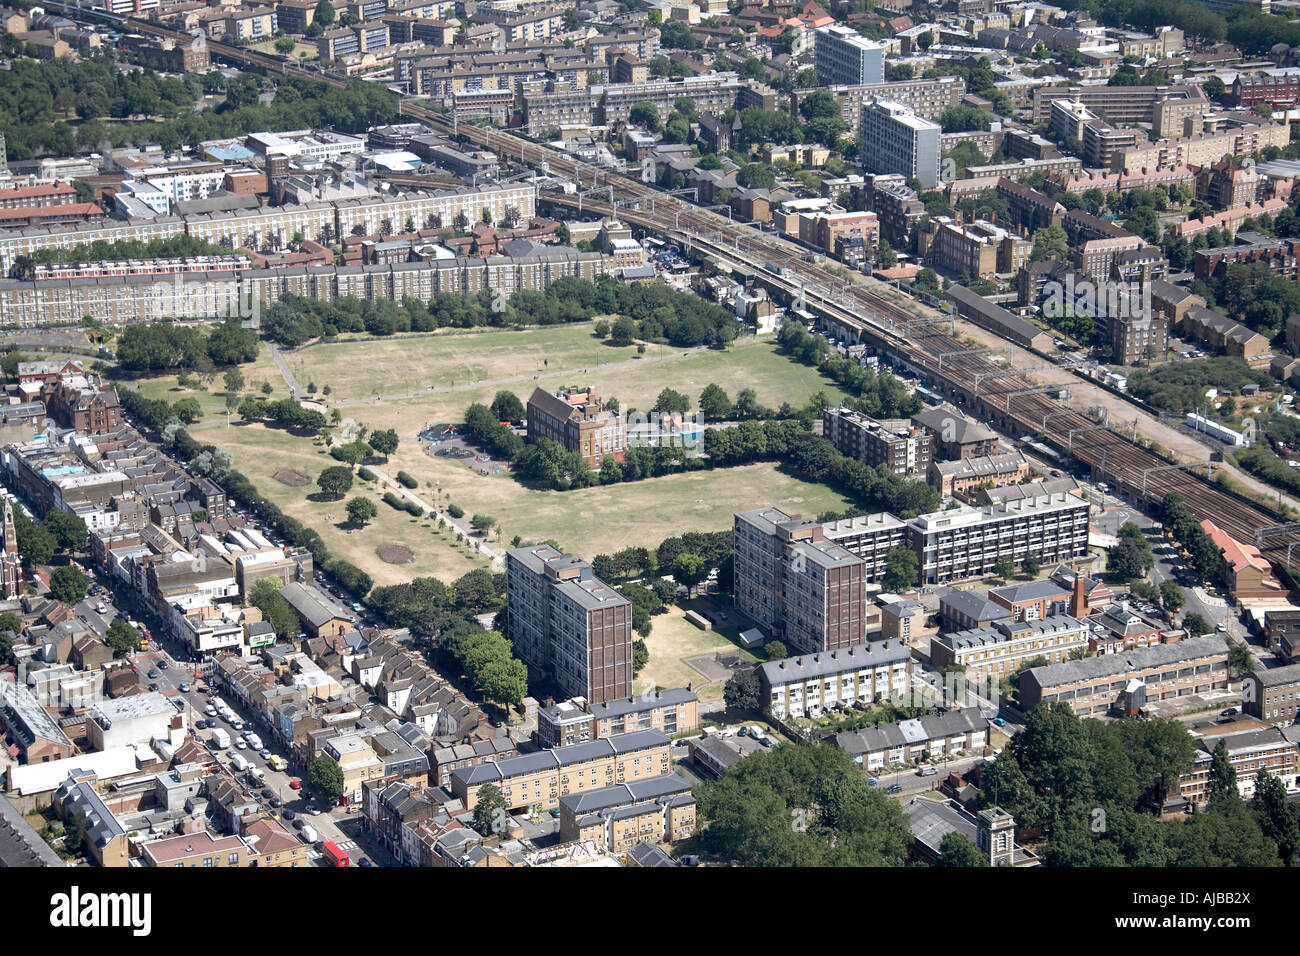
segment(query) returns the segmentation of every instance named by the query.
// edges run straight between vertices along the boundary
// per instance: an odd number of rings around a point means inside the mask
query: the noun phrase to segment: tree
[[[706,578],[708,571],[703,560],[699,555],[688,552],[683,552],[677,556],[672,565],[672,575],[674,579],[688,589],[688,596],[694,588]]]
[[[1015,563],[1013,557],[1008,554],[1003,554],[997,561],[994,566],[994,572],[999,578],[1008,579],[1014,575],[1015,571]]]
[[[918,585],[919,565],[915,552],[911,548],[902,546],[892,549],[886,556],[886,570],[881,584],[885,589],[892,592],[904,592],[914,588]]]
[[[337,761],[325,754],[312,761],[308,768],[308,783],[318,802],[327,807],[337,805],[344,793],[344,775]]]
[[[236,367],[232,367],[223,372],[223,380],[227,391],[233,393],[237,393],[243,390],[246,384],[244,374]]]
[[[1220,738],[1212,753],[1208,784],[1208,807],[1211,812],[1224,812],[1230,805],[1242,802],[1237,783],[1236,771],[1232,764],[1225,740]]]
[[[515,422],[523,420],[525,416],[525,409],[518,396],[513,391],[503,390],[497,392],[491,405],[491,409],[499,422],[504,421]]]
[[[89,583],[85,575],[75,567],[69,565],[56,568],[50,576],[50,593],[59,600],[67,604],[73,605],[83,600],[87,592]]]
[[[353,482],[353,474],[350,467],[342,466],[332,466],[324,469],[318,477],[316,482],[323,493],[337,499],[342,497],[351,489]]]
[[[139,647],[141,636],[138,630],[130,625],[122,617],[115,617],[108,627],[106,638],[106,644],[114,652],[114,657],[119,659],[137,651]]]
[[[291,37],[281,37],[276,40],[274,45],[276,50],[282,55],[287,55],[291,53],[295,46],[295,40]]]
[[[248,604],[260,610],[264,620],[271,624],[277,636],[287,640],[294,640],[300,632],[300,620],[287,600],[279,593],[282,583],[278,577],[268,577],[257,581],[247,595]]]
[[[474,683],[475,690],[486,699],[504,707],[519,706],[527,694],[527,669],[525,663],[515,658],[511,657],[493,660],[483,665],[476,677]]]
[[[323,27],[329,27],[335,22],[336,16],[336,12],[330,0],[319,0],[314,12],[313,22],[320,24]]]
[[[943,867],[986,867],[990,865],[989,860],[967,836],[954,831],[945,835],[941,842],[939,856],[936,866]]]
[[[638,638],[632,642],[633,660],[633,677],[637,676],[641,670],[645,667],[649,659],[649,653],[647,645],[643,639]]]
[[[497,523],[496,519],[486,514],[475,514],[471,519],[471,524],[474,530],[482,534],[486,538]]]
[[[400,441],[395,429],[379,429],[371,433],[367,439],[370,446],[376,453],[382,455],[387,460],[398,448]]]
[[[57,539],[44,525],[31,521],[25,517],[19,509],[14,510],[18,549],[25,562],[30,566],[43,565],[49,562],[57,549]]]
[[[1025,573],[1031,577],[1037,576],[1041,569],[1041,559],[1036,555],[1031,553],[1026,556],[1022,563],[1022,568]]]
[[[741,866],[902,866],[912,843],[911,831],[899,805],[870,786],[860,766],[841,748],[825,743],[816,746],[790,747],[754,754],[731,769],[726,775],[695,790],[701,818],[709,821],[696,837],[702,851],[713,858]]]
[[[1171,611],[1176,611],[1185,605],[1185,596],[1181,587],[1175,582],[1171,580],[1166,580],[1160,583],[1160,595],[1162,606]]]
[[[358,496],[349,500],[346,507],[349,520],[353,525],[363,526],[369,521],[376,517],[378,512],[377,506],[369,499]]]
[[[1254,667],[1253,657],[1248,645],[1244,642],[1234,641],[1230,637],[1227,641],[1228,649],[1228,667],[1239,676],[1249,673]]]
[[[1194,637],[1206,634],[1213,630],[1203,616],[1197,612],[1192,612],[1185,615],[1183,619],[1183,627],[1187,632],[1189,636]]]
[[[88,543],[88,529],[82,518],[59,509],[50,509],[41,525],[53,536],[58,550],[77,553],[85,551]]]
[[[478,790],[477,801],[473,814],[474,827],[484,837],[504,834],[508,829],[509,818],[508,804],[500,788],[493,784],[485,784]]]
[[[1031,255],[1031,261],[1038,261],[1046,259],[1067,260],[1069,253],[1069,244],[1068,237],[1063,228],[1056,226],[1048,226],[1036,230],[1033,235],[1033,249]]]
[[[639,332],[635,320],[628,316],[620,316],[611,327],[610,342],[616,346],[626,346],[632,344]]]
[[[691,404],[687,396],[665,386],[659,394],[653,407],[654,411],[665,413],[679,413],[684,414],[690,410]]]
[[[702,392],[699,399],[699,408],[701,413],[707,420],[722,421],[729,419],[733,410],[732,402],[724,389],[715,384],[709,384]]]
[[[611,329],[611,324],[606,320],[602,319],[597,321],[594,325],[593,332],[596,338],[603,340],[609,336]]]
[[[1121,539],[1119,544],[1109,549],[1107,556],[1107,571],[1126,579],[1140,578],[1144,577],[1148,569],[1145,563],[1145,558],[1139,546],[1130,539]]]
[[[768,660],[780,660],[789,656],[786,646],[781,641],[769,641],[763,646],[764,653]]]
[[[754,189],[771,189],[775,187],[776,181],[775,173],[770,165],[758,163],[752,163],[743,167],[736,175],[736,181],[741,186]]]
[[[658,107],[650,102],[642,101],[633,105],[629,113],[629,124],[642,127],[651,133],[658,133],[662,127],[662,118]]]
[[[756,711],[760,709],[760,684],[755,671],[750,668],[734,672],[724,686],[724,699],[727,709],[739,711]]]
[[[1262,766],[1258,773],[1255,791],[1250,807],[1256,817],[1262,834],[1277,847],[1278,857],[1284,865],[1291,866],[1300,850],[1300,819],[1297,815],[1297,808],[1288,802],[1286,787],[1279,778],[1271,774]]]

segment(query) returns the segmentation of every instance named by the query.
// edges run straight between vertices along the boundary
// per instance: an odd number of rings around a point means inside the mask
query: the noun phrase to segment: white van
[[[260,751],[264,748],[263,742],[258,734],[250,732],[246,735],[246,739],[250,747],[255,750]]]
[[[242,754],[235,752],[230,756],[231,766],[238,772],[242,772],[248,769],[251,765],[247,759]]]

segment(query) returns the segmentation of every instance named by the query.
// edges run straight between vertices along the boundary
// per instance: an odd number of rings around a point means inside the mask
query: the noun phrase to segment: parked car
[[[241,738],[235,741],[236,748],[240,750],[247,749],[247,745],[246,741]]]
[[[925,765],[918,769],[918,775],[925,777],[937,775],[939,770],[932,765]]]
[[[291,821],[295,820],[296,813],[291,809],[286,808],[283,813],[284,819]]]
[[[901,793],[903,789],[901,784],[895,783],[890,785],[887,789],[887,793],[892,794],[896,794]]]
[[[190,688],[188,683],[183,682],[179,684],[179,689],[181,693],[188,693]]]
[[[1007,723],[1005,719],[1000,717],[996,717],[993,721],[994,724],[999,727],[1005,727]]]
[[[150,684],[148,688],[151,691],[158,691],[159,686],[156,682]]]
[[[264,748],[259,751],[259,755],[265,760],[269,760],[272,755],[269,749]]]
[[[1229,707],[1221,712],[1220,716],[1227,717],[1235,716],[1239,713],[1238,708],[1234,707]]]
[[[160,659],[157,665],[160,670],[166,670],[170,667],[165,659]]]
[[[265,787],[261,792],[263,796],[269,800],[275,796],[274,790],[270,787]]]
[[[289,785],[292,790],[298,791],[302,789],[302,784],[300,780],[296,779],[291,780]]]
[[[156,679],[160,677],[160,674],[157,669],[149,669],[147,676],[152,679]]]

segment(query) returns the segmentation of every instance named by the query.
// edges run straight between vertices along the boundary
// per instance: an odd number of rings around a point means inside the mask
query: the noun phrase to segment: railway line
[[[526,165],[539,166],[577,182],[579,195],[544,193],[545,202],[620,217],[637,226],[672,236],[682,243],[750,269],[769,286],[801,300],[878,347],[902,365],[915,370],[932,388],[1017,436],[1043,434],[1064,453],[1078,459],[1102,479],[1144,501],[1157,501],[1173,490],[1182,494],[1195,515],[1210,519],[1241,541],[1260,541],[1266,555],[1283,563],[1289,562],[1293,545],[1300,544],[1300,528],[1279,525],[1281,515],[1227,491],[1184,466],[1175,466],[1087,416],[1046,395],[1023,374],[972,350],[951,332],[866,287],[843,280],[805,259],[792,245],[667,194],[653,186],[599,168],[505,132],[457,121],[417,103],[401,102],[401,114]],[[305,69],[281,58],[209,40],[210,55],[279,76],[298,76],[343,88],[346,78]],[[128,29],[179,40],[189,36],[139,18],[106,16]],[[586,198],[593,192],[607,193],[608,201]]]

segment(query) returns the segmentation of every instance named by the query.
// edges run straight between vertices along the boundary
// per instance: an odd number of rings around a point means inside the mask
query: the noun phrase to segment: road
[[[124,608],[139,622],[149,628],[156,642],[154,650],[132,654],[129,659],[136,668],[143,686],[156,685],[157,691],[170,699],[184,701],[186,723],[204,746],[212,737],[212,729],[194,730],[196,721],[210,719],[206,712],[210,694],[200,692],[199,687],[209,687],[201,676],[196,676],[197,663],[189,658],[188,649],[169,636],[164,624],[135,595],[117,581],[115,606],[101,616],[94,608],[101,596],[108,604],[112,592],[91,596],[78,607],[78,614],[88,604],[88,621],[106,624]],[[214,752],[224,770],[249,788],[264,808],[295,834],[301,835],[284,812],[289,809],[295,816],[308,808],[311,801],[306,791],[294,791],[290,783],[297,778],[291,763],[287,772],[275,771],[263,757],[249,749]],[[356,863],[366,856],[383,863],[388,855],[365,839],[360,832],[360,814],[339,806],[327,813],[306,817],[324,840],[334,840]],[[288,762],[291,754],[268,725],[257,721],[230,694],[220,694],[235,714],[259,735],[271,754],[281,756]],[[230,765],[230,755],[236,751],[265,774],[265,783],[253,789]],[[218,717],[218,726],[230,732],[232,745],[239,734]],[[283,805],[275,808],[271,798],[263,794],[266,787]],[[309,859],[320,860],[321,853],[313,846],[309,851]],[[99,571],[99,584],[112,583]],[[210,687],[211,692],[220,693],[218,688]]]

